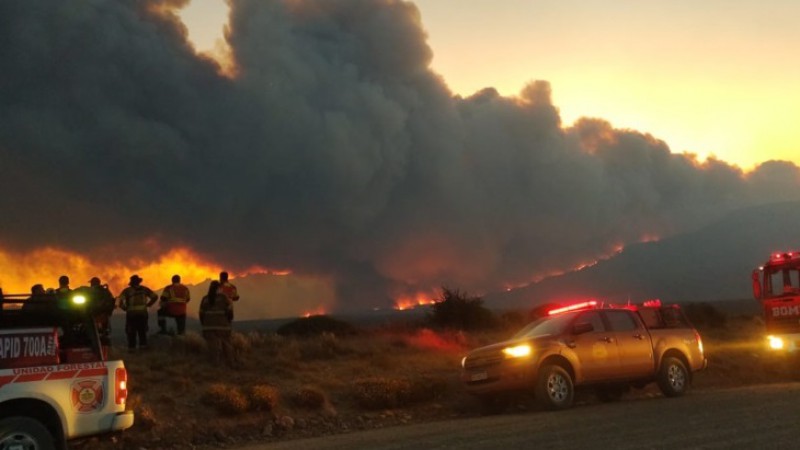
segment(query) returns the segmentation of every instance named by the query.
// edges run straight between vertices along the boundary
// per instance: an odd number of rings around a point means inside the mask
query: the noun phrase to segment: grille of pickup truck
[[[496,365],[502,362],[504,357],[501,351],[492,351],[468,356],[465,362],[464,367],[468,369]]]

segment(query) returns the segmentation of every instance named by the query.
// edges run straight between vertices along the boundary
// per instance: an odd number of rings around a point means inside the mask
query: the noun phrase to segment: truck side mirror
[[[763,296],[762,288],[760,281],[760,271],[756,269],[752,273],[752,286],[754,298],[758,300],[762,300]]]
[[[594,327],[591,323],[583,322],[582,323],[578,323],[573,326],[572,333],[574,335],[578,335],[583,334],[594,331]]]

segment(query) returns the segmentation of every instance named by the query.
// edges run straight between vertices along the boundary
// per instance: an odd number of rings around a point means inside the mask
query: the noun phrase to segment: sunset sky
[[[604,118],[617,128],[631,128],[665,140],[673,152],[692,152],[702,159],[712,155],[747,170],[770,158],[800,162],[800,128],[795,123],[800,114],[800,58],[796,57],[800,44],[800,2],[789,0],[712,0],[701,2],[682,0],[657,2],[578,0],[548,1],[514,0],[416,0],[434,57],[431,68],[443,76],[451,91],[465,97],[490,86],[506,96],[515,96],[528,80],[547,80],[552,84],[554,105],[559,108],[565,127],[584,116]],[[209,50],[220,37],[226,14],[225,0],[194,1],[182,14],[197,48]]]

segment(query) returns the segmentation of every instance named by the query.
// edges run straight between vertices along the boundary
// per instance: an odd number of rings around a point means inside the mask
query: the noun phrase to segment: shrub
[[[346,322],[323,315],[297,319],[281,326],[276,332],[282,336],[296,336],[301,337],[318,336],[324,333],[330,333],[341,336],[348,335],[353,335],[357,333],[356,328]]]
[[[207,352],[208,348],[206,340],[197,332],[188,331],[181,339],[178,339],[175,345],[182,346],[182,350],[187,353],[194,354],[201,354]]]
[[[251,387],[250,390],[249,395],[250,409],[257,411],[274,411],[279,402],[279,392],[275,387],[263,384],[259,384]]]
[[[323,333],[318,338],[306,339],[298,343],[299,354],[302,359],[307,360],[332,359],[338,355],[353,353],[348,347],[342,345],[339,339],[332,333]]]
[[[411,384],[406,380],[398,379],[376,378],[358,380],[354,384],[354,397],[358,405],[367,409],[388,409],[403,406],[409,402],[411,391]]]
[[[301,388],[292,395],[292,402],[297,406],[308,409],[320,409],[324,407],[329,403],[327,395],[321,389],[311,386],[306,386]]]
[[[213,407],[219,412],[229,414],[241,414],[247,411],[249,407],[248,399],[238,389],[234,387],[219,383],[216,383],[209,386],[203,396],[202,401],[206,404]]]
[[[440,327],[453,328],[463,330],[474,330],[491,328],[496,326],[497,321],[493,313],[483,306],[483,300],[479,297],[472,297],[458,289],[454,290],[443,287],[440,296],[433,305],[430,318],[433,324]]]
[[[446,378],[427,375],[422,375],[411,380],[409,392],[409,402],[421,402],[435,400],[441,398],[448,390],[448,382]]]

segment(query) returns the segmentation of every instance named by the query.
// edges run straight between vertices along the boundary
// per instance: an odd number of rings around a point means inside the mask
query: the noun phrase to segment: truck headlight
[[[524,345],[519,345],[511,347],[507,347],[503,349],[503,353],[508,357],[516,358],[529,356],[532,351],[531,346],[526,344],[522,344]]]
[[[782,338],[774,336],[769,336],[767,337],[769,344],[770,348],[776,350],[780,350],[784,348],[784,342]]]

